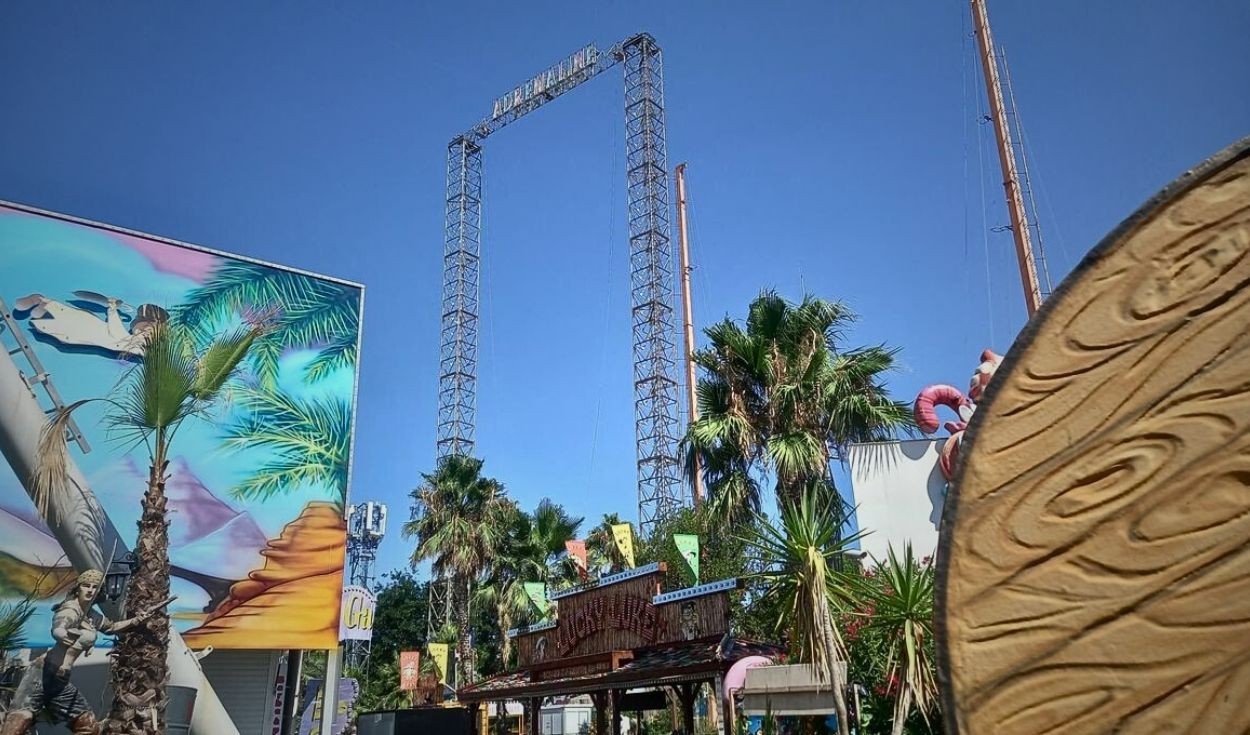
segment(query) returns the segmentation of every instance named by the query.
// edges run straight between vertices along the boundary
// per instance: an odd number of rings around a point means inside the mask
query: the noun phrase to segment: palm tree
[[[70,492],[65,428],[74,410],[91,401],[103,401],[110,405],[109,424],[121,436],[148,447],[150,469],[135,546],[136,563],[127,589],[127,607],[132,611],[155,610],[145,625],[135,626],[119,636],[110,678],[115,694],[107,732],[126,733],[156,733],[165,731],[166,684],[169,674],[166,657],[169,641],[169,616],[165,607],[155,607],[169,598],[170,580],[165,484],[170,446],[185,419],[206,414],[214,405],[231,375],[264,330],[259,324],[217,338],[197,352],[195,339],[185,327],[159,322],[146,333],[143,361],[127,374],[115,397],[80,400],[57,412],[42,433],[35,479],[36,501],[44,513],[52,494]],[[154,708],[158,715],[150,725],[145,715]]]
[[[842,458],[849,442],[885,439],[914,425],[908,404],[890,399],[880,377],[893,368],[896,351],[881,346],[844,349],[839,344],[844,330],[855,317],[844,304],[806,296],[797,306],[766,290],[750,305],[745,328],[728,318],[704,330],[711,344],[694,355],[704,375],[697,385],[700,419],[692,423],[683,442],[687,473],[690,478],[701,464],[712,510],[731,524],[749,520],[761,505],[759,476],[775,476],[774,491],[779,501],[793,501],[810,488],[834,496],[830,460]]]
[[[505,522],[507,530],[497,551],[490,563],[486,578],[477,591],[476,601],[495,609],[501,644],[501,661],[506,665],[511,657],[511,642],[506,633],[526,616],[532,605],[524,591],[523,582],[544,582],[570,581],[576,571],[558,558],[565,552],[565,541],[575,538],[583,519],[571,517],[562,506],[544,498],[532,513],[524,513],[514,507]]]
[[[611,526],[622,523],[617,513],[603,514],[600,524],[594,527],[587,535],[586,541],[589,560],[588,566],[594,569],[606,564],[609,568],[609,573],[614,573],[622,571],[625,565],[625,560],[615,542]]]
[[[496,480],[481,476],[483,460],[460,455],[451,455],[440,460],[435,473],[423,474],[423,483],[410,494],[414,502],[414,518],[403,526],[404,538],[414,538],[418,541],[410,560],[413,566],[427,560],[432,561],[432,571],[436,577],[449,579],[457,632],[457,660],[462,684],[472,682],[473,668],[471,658],[469,608],[472,586],[504,543],[511,511],[516,506],[506,497],[503,485]]]
[[[341,506],[348,478],[351,430],[351,409],[347,401],[332,398],[296,399],[278,391],[270,392],[248,388],[237,388],[233,395],[236,403],[247,410],[247,414],[226,429],[226,446],[239,449],[263,446],[271,449],[267,463],[257,469],[231,491],[234,496],[243,499],[265,499],[305,484],[318,485],[338,493],[335,500]]]
[[[838,569],[837,559],[858,536],[843,538],[829,504],[815,493],[803,493],[796,502],[781,504],[781,526],[775,526],[765,517],[759,516],[744,538],[751,550],[752,561],[759,570],[749,575],[763,590],[756,603],[779,611],[774,622],[776,632],[786,637],[799,661],[810,664],[819,681],[831,683],[840,735],[848,735],[845,676],[839,663],[847,660],[845,645],[833,621],[832,609],[841,603],[849,583]]]
[[[931,651],[934,640],[934,572],[931,564],[916,560],[909,542],[899,560],[891,546],[888,550],[888,561],[872,576],[858,578],[854,586],[855,595],[858,599],[857,608],[871,611],[864,619],[864,629],[877,632],[887,645],[885,672],[887,681],[898,683],[891,735],[901,735],[913,708],[918,709],[926,720],[935,700],[937,689],[933,656]]]
[[[339,368],[355,365],[357,359],[360,300],[358,290],[352,287],[250,262],[222,260],[204,286],[191,290],[184,302],[173,310],[173,318],[202,335],[209,334],[239,316],[253,315],[272,304],[284,304],[282,311],[271,316],[271,328],[252,352],[250,361],[262,388],[271,391],[276,386],[279,360],[284,349],[315,347],[319,352],[305,368],[305,382],[316,382]]]

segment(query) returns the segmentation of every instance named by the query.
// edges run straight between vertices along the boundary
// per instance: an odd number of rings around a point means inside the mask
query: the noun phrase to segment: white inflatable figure
[[[157,306],[148,303],[141,306],[128,329],[122,319],[121,310],[134,311],[119,299],[102,295],[91,291],[80,290],[72,292],[77,298],[106,306],[104,321],[90,311],[65,304],[36,293],[18,299],[15,303],[16,309],[30,312],[30,324],[34,330],[65,345],[96,347],[125,356],[142,357],[144,349],[143,335],[154,323],[168,320],[168,312]]]

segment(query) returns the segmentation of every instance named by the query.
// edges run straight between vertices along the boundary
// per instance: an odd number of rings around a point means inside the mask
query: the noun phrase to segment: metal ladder
[[[31,393],[39,401],[39,396],[35,389],[36,384],[41,385],[52,407],[44,410],[45,415],[51,417],[66,406],[52,382],[50,374],[46,371],[37,355],[25,337],[6,302],[0,297],[0,317],[4,321],[0,328],[0,344],[10,356],[22,356],[33,371],[29,375],[19,368],[19,372]],[[66,441],[74,441],[84,453],[89,453],[92,449],[72,417],[66,424]],[[2,336],[6,332],[11,335],[17,346],[10,349]]]

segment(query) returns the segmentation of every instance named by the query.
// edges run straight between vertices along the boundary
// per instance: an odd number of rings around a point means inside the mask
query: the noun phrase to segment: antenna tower
[[[378,548],[385,534],[387,515],[387,508],[385,504],[370,501],[349,507],[347,521],[348,527],[347,548],[349,584],[362,587],[372,592],[375,580],[374,567]],[[345,641],[345,649],[348,665],[354,668],[360,668],[368,658],[370,650],[370,641]]]

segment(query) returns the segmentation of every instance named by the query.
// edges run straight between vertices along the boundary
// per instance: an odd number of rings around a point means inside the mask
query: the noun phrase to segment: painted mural
[[[210,417],[188,419],[173,442],[168,484],[174,620],[189,645],[225,648],[326,648],[336,645],[346,536],[342,512],[347,492],[362,294],[359,287],[189,247],[0,205],[0,295],[6,315],[0,322],[0,341],[6,353],[29,344],[64,403],[107,395],[143,356],[143,332],[154,320],[175,320],[204,335],[214,335],[262,315],[271,326],[227,389],[228,400]],[[49,645],[50,602],[63,596],[72,576],[64,555],[8,462],[0,461],[0,602],[17,600],[35,589],[41,608],[25,631],[29,646]],[[110,436],[106,404],[94,402],[74,412],[90,452],[70,442],[70,454],[124,540],[133,545],[147,473],[147,452]],[[33,371],[20,350],[10,356],[26,377]]]

